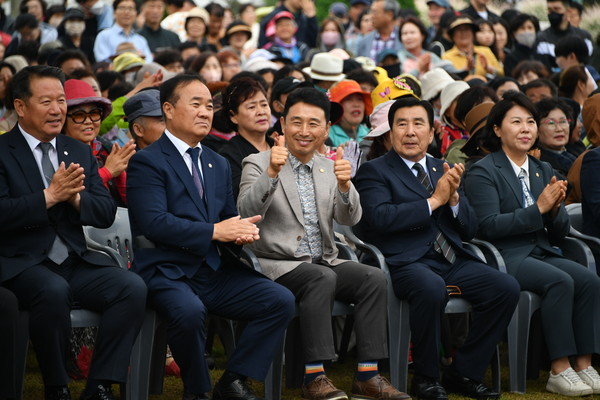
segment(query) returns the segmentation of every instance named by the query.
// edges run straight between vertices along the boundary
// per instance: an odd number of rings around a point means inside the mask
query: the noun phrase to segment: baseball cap
[[[448,9],[452,8],[447,0],[428,0],[426,4],[428,5],[431,3],[433,3],[441,7],[443,7]]]
[[[158,117],[162,116],[162,111],[160,101],[160,91],[155,88],[144,90],[139,92],[125,101],[123,108],[125,115],[127,121],[132,122],[136,119],[142,116]]]

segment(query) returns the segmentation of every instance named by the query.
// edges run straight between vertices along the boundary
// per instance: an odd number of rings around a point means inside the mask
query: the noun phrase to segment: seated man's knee
[[[175,326],[184,331],[193,331],[204,330],[206,317],[207,317],[207,310],[203,303],[199,301],[186,304],[181,304],[169,310],[170,318],[169,322],[171,326]]]
[[[320,292],[325,291],[335,292],[336,287],[337,283],[337,274],[330,268],[325,267],[317,269],[313,272],[313,276],[311,282],[311,288]]]

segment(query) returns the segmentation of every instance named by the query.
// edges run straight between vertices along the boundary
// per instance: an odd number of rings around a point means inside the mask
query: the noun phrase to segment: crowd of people
[[[16,365],[19,310],[29,311],[29,333],[42,375],[45,400],[71,400],[68,384],[78,340],[73,340],[69,310],[74,304],[103,314],[100,325],[92,336],[93,354],[81,400],[112,400],[112,385],[126,382],[132,346],[139,332],[146,307],[153,307],[168,323],[168,370],[182,379],[185,399],[258,400],[247,378],[263,381],[292,317],[299,317],[303,371],[302,397],[307,400],[364,400],[447,399],[450,392],[477,399],[498,399],[501,394],[483,384],[486,368],[515,310],[521,289],[540,295],[542,331],[551,361],[547,391],[569,396],[600,394],[600,376],[592,365],[592,356],[600,353],[600,276],[564,256],[560,246],[571,228],[565,204],[582,203],[583,233],[600,238],[600,139],[600,75],[594,65],[600,48],[580,26],[583,6],[575,0],[547,0],[548,26],[533,16],[508,7],[499,15],[490,10],[490,0],[473,0],[457,11],[445,0],[427,0],[427,19],[391,0],[354,0],[332,3],[327,17],[319,21],[315,1],[283,0],[261,19],[251,3],[233,9],[216,2],[200,5],[192,0],[79,0],[49,7],[44,0],[23,0],[14,19],[0,11],[0,312],[0,400],[19,399]],[[386,275],[378,267],[339,258],[334,223],[352,227],[358,237],[380,249],[388,266],[395,296],[409,302],[414,374],[409,394],[400,391],[379,373],[378,361],[388,357]],[[353,304],[357,362],[351,393],[345,394],[324,371],[336,354],[331,313],[335,299]],[[117,207],[128,207],[133,240],[131,270],[120,269],[107,257],[86,247],[83,225],[104,228],[112,225]],[[221,378],[212,385],[206,355],[206,320],[209,313],[245,323]],[[473,317],[467,327],[458,320],[451,321],[456,338],[447,346],[448,322],[444,314],[450,286],[473,305]],[[507,274],[488,267],[463,243],[475,238],[491,241],[505,260]],[[243,245],[260,261],[261,271],[252,269],[239,257]]]

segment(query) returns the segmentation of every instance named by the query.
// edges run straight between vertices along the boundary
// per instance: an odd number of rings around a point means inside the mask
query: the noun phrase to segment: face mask
[[[533,32],[522,32],[524,33],[520,33],[515,36],[515,40],[520,44],[526,47],[531,48],[532,48],[535,43],[536,39],[536,34]]]
[[[98,0],[89,10],[89,12],[95,15],[100,15],[102,12],[104,8],[104,5],[102,1],[100,0]]]
[[[212,82],[220,81],[221,79],[221,74],[217,71],[207,71],[202,73],[202,77],[205,78],[205,79],[207,83]]]
[[[331,31],[328,31],[321,33],[321,40],[324,45],[328,46],[332,46],[336,44],[339,41],[340,37],[340,33],[338,32]]]
[[[64,26],[66,31],[67,35],[72,36],[79,36],[84,32],[85,28],[85,23],[82,21],[67,21]]]
[[[136,71],[132,72],[126,72],[124,73],[125,81],[129,83],[134,84],[136,76]]]
[[[560,14],[555,12],[552,12],[548,14],[548,19],[552,28],[558,28],[562,22],[564,14]]]

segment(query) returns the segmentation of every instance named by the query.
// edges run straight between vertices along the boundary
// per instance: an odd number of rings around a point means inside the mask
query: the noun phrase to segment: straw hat
[[[469,155],[475,152],[477,146],[478,140],[476,140],[484,131],[488,116],[495,103],[491,102],[487,102],[478,105],[469,111],[465,117],[465,121],[464,121],[466,129],[469,133],[469,137],[467,141],[461,149],[462,152]]]

